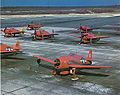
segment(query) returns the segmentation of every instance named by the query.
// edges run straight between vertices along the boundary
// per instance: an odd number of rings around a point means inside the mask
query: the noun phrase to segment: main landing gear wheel
[[[56,71],[52,70],[51,73],[52,75],[56,75]]]
[[[72,74],[71,80],[77,80],[80,79],[76,76],[75,71],[76,73],[76,68],[72,68],[71,70],[70,68],[70,74]]]

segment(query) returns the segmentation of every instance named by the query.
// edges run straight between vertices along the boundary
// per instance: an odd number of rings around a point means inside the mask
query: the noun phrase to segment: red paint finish
[[[34,40],[42,40],[52,38],[54,38],[54,35],[59,35],[57,34],[53,34],[55,33],[51,34],[47,31],[40,29],[42,30],[35,30],[34,35]]]
[[[36,30],[36,34],[35,35],[40,37],[41,36],[49,36],[50,34],[50,33],[44,30]]]
[[[18,52],[22,50],[21,49],[19,41],[18,41],[12,46],[10,46],[6,44],[1,43],[0,46],[0,53],[3,54],[8,55],[6,54],[12,53],[13,53],[13,54]]]
[[[14,28],[6,28],[3,30],[1,31],[4,32],[5,36],[8,37],[12,37],[16,35],[17,34],[21,34],[19,35],[24,34],[24,31],[22,29],[21,31]]]
[[[87,32],[85,33],[81,33],[81,39],[82,43],[94,43],[98,41],[102,38],[108,38],[108,36],[97,36],[91,33]]]
[[[71,74],[76,75],[74,74],[76,69],[96,69],[107,68],[111,68],[111,66],[105,66],[91,65],[92,59],[92,50],[89,50],[87,57],[85,59],[83,56],[75,54],[71,54],[63,56],[61,56],[55,59],[57,60],[54,61],[50,60],[50,59],[39,56],[33,56],[36,58],[44,61],[49,62],[55,66],[53,67],[57,70],[61,70],[59,71],[60,73],[58,74],[64,75]],[[72,71],[73,68],[74,70],[74,72],[69,72]],[[54,72],[56,74],[57,74],[55,70]]]
[[[90,30],[91,30],[91,28],[87,26],[80,26],[80,30],[82,30],[82,32],[86,32]]]
[[[33,30],[34,29],[38,29],[44,26],[41,24],[28,24],[27,29]]]

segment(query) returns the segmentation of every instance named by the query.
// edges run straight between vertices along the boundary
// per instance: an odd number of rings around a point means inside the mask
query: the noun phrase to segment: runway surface
[[[45,26],[42,28],[50,32],[54,29],[55,33],[56,33],[60,34],[54,37],[54,39],[39,41],[32,41],[32,37],[27,32],[35,32],[33,31],[25,30],[26,32],[24,37],[5,38],[1,32],[1,39],[2,43],[6,43],[7,44],[12,45],[18,40],[20,41],[22,49],[24,54],[20,54],[14,57],[16,57],[17,58],[9,59],[2,59],[1,64],[1,80],[2,78],[1,85],[1,89],[2,95],[119,95],[120,91],[120,35],[120,17],[83,17],[77,16],[73,17],[65,16],[51,16],[49,17],[39,17],[33,18],[35,17],[21,18],[14,18],[2,19],[1,26],[2,28],[7,27],[14,27],[18,29],[25,29],[27,25],[31,22],[37,23],[41,23]],[[80,74],[78,75],[79,79],[80,80],[74,81],[71,80],[71,76],[55,76],[51,75],[50,71],[51,71],[49,67],[52,66],[48,63],[44,62],[43,61],[41,67],[38,67],[38,64],[36,63],[36,59],[31,56],[35,55],[39,55],[45,57],[47,57],[54,60],[57,57],[71,53],[77,53],[86,57],[89,50],[90,49],[94,50],[93,51],[93,64],[98,65],[105,65],[112,66],[112,68],[110,69],[88,70],[80,70]],[[88,45],[82,45],[78,44],[80,40],[79,38],[74,38],[76,37],[71,36],[71,33],[79,37],[80,33],[76,32],[80,25],[87,25],[91,27],[100,27],[100,29],[93,30],[95,34],[99,33],[98,32],[102,35],[110,36],[110,38],[102,39],[97,43],[96,44]]]

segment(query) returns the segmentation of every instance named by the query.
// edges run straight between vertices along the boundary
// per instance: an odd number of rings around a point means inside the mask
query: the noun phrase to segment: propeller
[[[19,34],[24,35],[24,31],[25,33],[24,28],[21,28],[20,31],[21,33]]]
[[[41,59],[37,59],[37,62],[40,67]]]
[[[41,36],[41,40],[44,40],[44,34],[43,36],[44,32],[43,34],[41,30],[40,32]]]

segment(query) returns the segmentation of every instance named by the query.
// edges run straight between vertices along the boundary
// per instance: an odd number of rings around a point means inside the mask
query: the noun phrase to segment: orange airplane
[[[100,29],[98,28],[91,28],[87,26],[80,26],[80,28],[78,28],[82,31],[80,32],[85,32],[90,31],[96,29]]]
[[[78,38],[81,38],[80,43],[81,45],[81,43],[85,44],[89,43],[92,44],[90,43],[95,43],[101,39],[102,38],[110,38],[107,36],[97,36],[94,34],[87,32],[81,32],[81,36]]]
[[[6,44],[1,43],[0,46],[0,51],[1,55],[5,57],[16,54],[21,52],[20,44],[18,40],[13,46],[9,46]]]
[[[55,74],[62,75],[67,75],[71,74],[72,76],[72,80],[76,80],[79,78],[77,77],[76,76],[76,69],[96,69],[107,68],[111,68],[111,66],[102,66],[92,65],[92,50],[89,50],[89,52],[87,58],[85,58],[82,56],[75,54],[71,53],[68,55],[59,57],[54,60],[54,61],[47,58],[46,58],[39,56],[32,56],[36,58],[37,58],[37,62],[40,66],[41,59],[42,60],[50,63],[55,66],[53,67],[55,68],[52,72],[52,74],[57,75]]]
[[[44,26],[41,24],[28,24],[27,29],[30,30],[38,29]]]
[[[33,41],[34,40],[42,40],[52,38],[54,38],[54,35],[58,35],[59,34],[55,34],[53,30],[52,32],[54,33],[50,34],[50,33],[46,31],[41,29],[42,30],[35,30],[34,35]]]
[[[70,35],[78,38],[80,38],[80,44],[89,44],[98,42],[100,39],[105,38],[110,38],[107,36],[99,36],[89,32],[90,31],[94,29],[100,29],[98,28],[91,28],[87,26],[80,26],[80,28],[81,32],[80,30],[81,34],[80,36]]]
[[[8,37],[15,37],[17,33],[18,34],[21,36],[25,33],[24,32],[23,30],[18,30],[14,28],[5,28],[5,29],[0,31],[4,32],[5,35],[3,36]]]
[[[71,36],[75,37],[80,38],[80,43],[78,44],[90,44],[98,42],[99,40],[105,38],[109,38],[109,36],[101,36],[97,35],[87,32],[84,31],[83,33],[82,31],[80,36],[76,36],[71,34]]]

